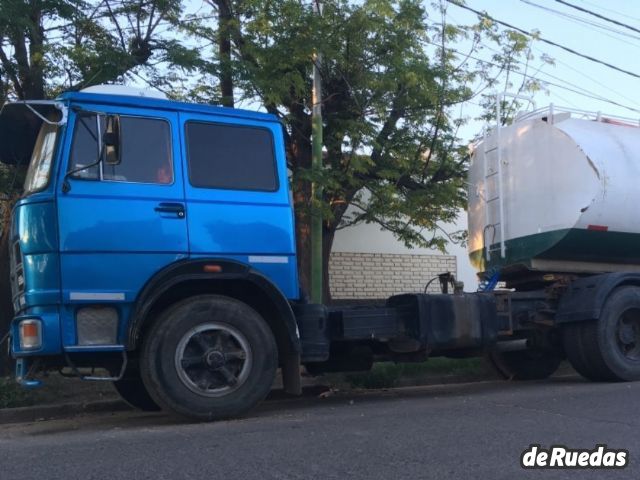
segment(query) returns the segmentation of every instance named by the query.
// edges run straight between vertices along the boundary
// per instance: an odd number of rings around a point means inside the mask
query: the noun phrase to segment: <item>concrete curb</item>
[[[65,418],[87,413],[115,412],[131,410],[132,408],[124,402],[120,400],[110,400],[108,401],[100,401],[85,403],[74,403],[54,405],[42,405],[26,407],[0,409],[0,425],[14,423],[26,423],[58,418]]]
[[[5,408],[0,409],[0,425],[18,423],[31,423],[40,421],[64,418],[70,418],[79,415],[93,413],[104,413],[111,412],[134,411],[135,409],[117,398],[110,400],[99,400],[87,402],[80,402],[60,404],[39,405],[35,405],[23,407]],[[328,386],[320,385],[311,379],[303,378],[303,388],[307,394],[318,394],[330,388]],[[291,398],[291,397],[281,392],[281,386],[276,383],[269,397],[269,401],[278,401]]]

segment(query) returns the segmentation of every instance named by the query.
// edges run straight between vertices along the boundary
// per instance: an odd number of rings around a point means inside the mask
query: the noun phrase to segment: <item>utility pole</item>
[[[311,224],[311,300],[315,303],[323,303],[323,284],[322,217],[321,203],[322,199],[322,189],[316,182],[312,182]],[[317,50],[313,57],[312,122],[312,171],[317,172],[323,168],[323,134],[322,111],[322,89],[320,69],[321,55]],[[321,0],[314,0],[316,15],[322,15],[322,5]]]

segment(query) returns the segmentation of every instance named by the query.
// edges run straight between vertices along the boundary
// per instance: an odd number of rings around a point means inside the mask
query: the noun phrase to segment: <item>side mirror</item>
[[[120,143],[121,139],[120,132],[120,124],[119,117],[115,115],[110,115],[106,117],[105,127],[105,131],[102,138],[105,155],[105,164],[113,166],[121,164],[121,152]]]

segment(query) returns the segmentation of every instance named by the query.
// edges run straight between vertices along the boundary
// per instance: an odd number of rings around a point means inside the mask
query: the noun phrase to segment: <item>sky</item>
[[[608,22],[564,5],[556,0],[466,0],[466,5],[476,10],[485,11],[494,18],[528,31],[538,30],[541,37],[575,50],[579,52],[640,75],[640,65],[637,61],[640,44],[640,33]],[[536,40],[533,45],[533,53],[538,59],[533,61],[529,71],[535,73],[536,78],[558,84],[547,86],[549,92],[540,92],[534,95],[538,108],[552,103],[557,105],[640,119],[640,97],[637,93],[640,86],[640,79],[614,70]],[[640,31],[640,0],[566,0],[566,2],[626,24]],[[447,10],[448,19],[456,23],[469,23],[476,19],[477,15],[450,3]],[[543,53],[554,59],[555,65],[543,65],[539,58]],[[599,28],[562,15],[563,14],[579,18],[605,27]],[[631,108],[637,111],[592,98],[588,96],[604,98]],[[462,135],[472,136],[478,125],[472,125]],[[586,95],[573,92],[568,89],[580,91]]]

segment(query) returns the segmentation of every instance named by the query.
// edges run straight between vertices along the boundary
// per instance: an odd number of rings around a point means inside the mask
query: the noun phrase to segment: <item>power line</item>
[[[640,74],[627,70],[621,68],[609,63],[579,52],[573,49],[547,39],[503,21],[498,20],[488,14],[459,3],[457,0],[445,0],[448,2],[459,7],[460,8],[468,10],[480,16],[519,32],[544,43],[551,45],[566,51],[574,55],[584,58],[588,60],[605,66],[609,68],[631,76],[636,78],[640,78]]]
[[[571,88],[548,80],[536,78],[536,77],[514,70],[510,73],[534,80],[538,80],[548,85],[586,97],[626,109],[635,113],[640,113],[640,110],[596,94],[576,85],[545,72],[539,72],[545,75],[563,82],[577,88]],[[457,54],[465,56],[482,63],[495,67],[502,67],[499,64],[461,52],[455,49],[448,49]],[[438,47],[442,46],[434,42],[426,42]],[[523,63],[521,62],[516,60],[516,63]]]
[[[570,82],[562,78],[547,72],[543,72],[540,67],[534,75],[526,75],[519,71],[513,70],[510,72],[523,76],[532,80],[537,80],[540,74],[560,82],[574,88],[570,89],[544,79],[538,79],[549,85],[556,86],[586,97],[618,106],[637,112],[638,110],[609,99],[593,91],[587,89],[581,86]],[[612,87],[601,82],[583,72],[560,60],[556,60],[560,63],[577,73],[597,84],[608,89],[609,92],[617,95],[635,105],[640,106],[637,101],[611,88]],[[487,63],[487,61],[454,49],[449,49],[453,52],[472,59],[478,61]],[[504,53],[483,42],[478,45],[494,53],[500,55]],[[526,63],[513,57],[511,61],[517,64],[526,66]],[[425,42],[440,48],[440,44],[428,41]],[[536,50],[544,55],[546,53],[536,47]],[[500,67],[500,65],[493,63],[488,63],[496,67]],[[435,22],[432,26],[436,26]]]
[[[544,75],[555,80],[563,83],[569,87],[558,84],[545,79],[538,78],[535,76],[527,75],[515,70],[511,72],[534,80],[538,80],[545,83],[585,97],[593,99],[628,109],[635,112],[640,112],[640,110],[628,106],[607,98],[573,83],[567,81],[562,78],[547,72],[539,71],[539,74]],[[517,63],[523,64],[524,62],[513,59]],[[622,96],[619,92],[611,91],[612,92]]]
[[[610,8],[604,7],[600,4],[595,3],[585,0],[581,0],[581,2],[586,4],[604,11],[606,11],[626,18],[635,20],[640,21],[640,18],[631,16],[626,13],[623,13],[619,11]]]
[[[582,12],[596,17],[611,23],[628,29],[635,32],[640,33],[640,29],[634,27],[623,22],[618,21],[606,16],[597,13],[590,10],[571,3],[564,0],[554,0],[557,2],[564,5]]]
[[[607,89],[611,93],[615,94],[621,98],[630,102],[640,107],[640,103],[636,100],[618,91],[612,89],[611,86],[604,83],[593,77],[586,74],[580,70],[575,68],[568,63],[561,60],[556,59],[553,61],[562,65],[585,78],[598,85]],[[544,51],[534,47],[536,51],[544,54]],[[543,72],[546,75],[550,75],[549,73]]]
[[[605,88],[610,92],[631,103],[639,107],[640,105],[637,100],[629,97],[622,93],[613,89],[610,85],[604,83],[563,61],[559,59],[553,59],[553,63],[558,63],[563,65],[567,68],[579,74],[583,77],[600,86]],[[550,73],[545,72],[541,72],[539,67],[538,72],[551,78],[555,79],[573,87],[580,89],[589,94],[598,95],[597,93],[589,90],[567,81]],[[480,45],[495,53],[499,54],[503,53],[481,41]],[[462,23],[448,12],[447,11],[447,16],[451,18],[460,25]],[[547,55],[542,49],[536,47],[532,47],[542,55]],[[521,65],[525,65],[525,62],[514,59],[512,60]],[[432,26],[436,26],[435,22]]]
[[[625,32],[610,26],[585,18],[541,5],[540,5],[529,0],[519,0],[528,5],[541,9],[557,16],[561,16],[573,22],[598,28],[607,32],[637,40],[640,40],[640,36]],[[632,46],[638,47],[638,45],[602,32],[604,35]]]
[[[607,85],[599,81],[579,70],[573,67],[569,64],[560,60],[556,60],[560,63],[564,65],[568,68],[597,84],[608,89],[610,93],[613,93],[638,106],[640,105],[637,101],[617,91],[612,89],[610,85]],[[562,78],[547,72],[542,72],[539,68],[539,73],[548,77],[580,90],[584,92],[592,98],[599,97],[603,101],[610,101],[602,96],[581,86],[570,82]],[[497,54],[501,54],[503,53],[481,41],[480,45]],[[527,65],[522,61],[514,58],[512,61],[521,65]],[[545,52],[537,48],[535,49],[543,55]],[[536,79],[535,76],[529,76],[529,78]],[[543,81],[547,81],[542,79],[541,79]]]

